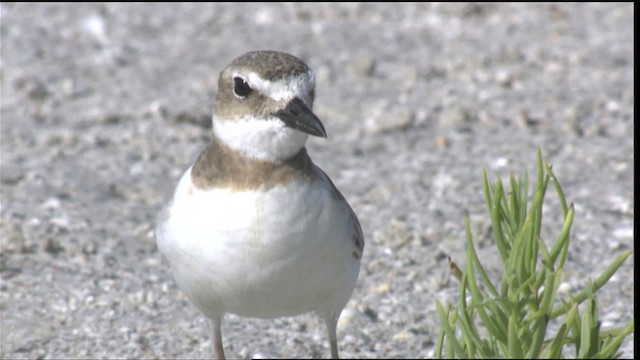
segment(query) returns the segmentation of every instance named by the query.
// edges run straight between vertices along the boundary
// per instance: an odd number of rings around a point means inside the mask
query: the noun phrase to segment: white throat
[[[297,154],[304,146],[309,135],[287,127],[280,119],[274,117],[267,119],[261,119],[252,117],[230,120],[219,120],[214,113],[212,121],[213,125],[213,134],[230,148],[241,152],[247,156],[257,159],[277,162],[286,160]]]

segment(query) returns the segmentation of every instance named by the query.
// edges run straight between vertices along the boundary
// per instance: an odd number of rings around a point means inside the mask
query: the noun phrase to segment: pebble
[[[365,126],[364,128],[366,133],[370,135],[387,133],[388,132],[406,130],[411,126],[415,116],[413,111],[406,109],[398,109],[400,110],[385,111],[372,116],[366,119]]]
[[[408,331],[405,330],[400,332],[393,335],[392,339],[395,341],[405,342],[409,342],[414,341],[416,335]]]

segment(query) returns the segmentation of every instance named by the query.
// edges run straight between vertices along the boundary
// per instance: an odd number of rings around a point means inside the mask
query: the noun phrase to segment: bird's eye
[[[234,93],[238,96],[242,98],[244,98],[249,95],[252,91],[251,87],[249,85],[245,80],[240,77],[235,77],[234,80]]]

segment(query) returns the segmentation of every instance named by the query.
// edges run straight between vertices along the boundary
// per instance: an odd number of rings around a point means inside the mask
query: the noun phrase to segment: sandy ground
[[[285,50],[304,59],[317,72],[316,112],[324,122],[329,139],[311,139],[307,146],[312,157],[333,179],[360,217],[367,243],[360,280],[339,326],[339,346],[344,357],[432,357],[439,329],[434,300],[456,301],[457,281],[448,274],[446,256],[464,262],[464,214],[468,209],[481,255],[495,274],[499,264],[489,235],[481,182],[482,168],[492,177],[535,172],[535,150],[539,146],[577,209],[562,291],[578,291],[622,251],[634,248],[634,121],[634,9],[632,4],[542,4],[530,5],[414,4],[0,4],[1,33],[1,249],[0,262],[1,358],[193,358],[211,355],[206,321],[178,290],[154,242],[155,216],[180,177],[207,142],[218,74],[234,57],[253,49]],[[228,357],[327,357],[329,353],[324,326],[317,316],[311,315],[267,321],[227,316],[223,329]],[[633,259],[629,259],[599,295],[598,306],[604,326],[621,325],[633,318]],[[545,237],[550,241],[559,228],[558,204],[550,195],[545,212]],[[633,335],[622,344],[623,356],[633,356]]]

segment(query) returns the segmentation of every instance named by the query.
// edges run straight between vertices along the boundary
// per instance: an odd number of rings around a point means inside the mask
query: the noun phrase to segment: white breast
[[[192,185],[190,168],[182,177],[176,189],[172,203],[168,205],[157,228],[158,247],[171,264],[175,279],[179,286],[201,311],[210,317],[229,312],[244,316],[268,318],[295,315],[313,310],[323,312],[342,308],[348,300],[358,277],[359,260],[352,256],[354,228],[349,215],[348,204],[332,196],[328,183],[321,177],[314,181],[295,181],[285,186],[277,186],[269,190],[233,191],[226,189],[199,190]]]

